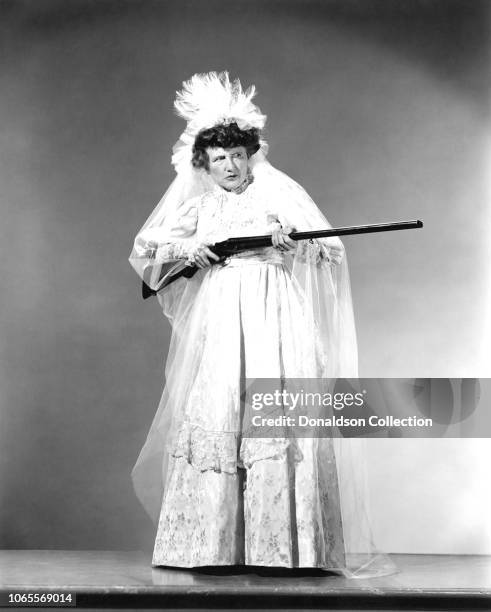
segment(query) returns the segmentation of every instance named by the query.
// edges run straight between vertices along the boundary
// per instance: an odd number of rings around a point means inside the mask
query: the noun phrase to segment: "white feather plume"
[[[213,72],[202,74],[196,74],[183,84],[183,89],[177,95],[174,104],[177,114],[188,121],[187,133],[197,134],[200,130],[212,127],[218,124],[236,122],[241,129],[256,128],[261,129],[265,126],[266,117],[252,101],[255,94],[255,87],[251,86],[244,92],[239,79],[231,81],[228,72],[224,71],[219,73]]]

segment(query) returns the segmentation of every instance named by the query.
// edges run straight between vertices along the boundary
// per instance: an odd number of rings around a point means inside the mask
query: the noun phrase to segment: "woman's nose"
[[[235,161],[233,158],[227,158],[226,163],[226,170],[228,170],[232,171],[236,170],[236,166]]]

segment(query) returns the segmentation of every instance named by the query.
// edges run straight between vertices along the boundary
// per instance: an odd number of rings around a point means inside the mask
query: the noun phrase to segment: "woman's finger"
[[[198,254],[199,260],[203,266],[205,266],[209,265],[209,262],[207,256],[206,256],[204,248],[200,248]]]
[[[199,268],[201,268],[205,267],[205,261],[204,263],[202,248],[198,248],[195,255],[195,261]]]
[[[279,233],[278,236],[278,248],[283,251],[288,249],[286,248],[288,248],[285,242],[285,241],[284,237],[282,233]]]
[[[295,248],[296,248],[296,242],[290,238],[289,234],[293,232],[294,228],[291,226],[287,226],[283,228],[282,233],[282,237],[283,243],[286,249],[287,250],[291,250]]]
[[[216,261],[220,261],[220,257],[214,253],[209,248],[205,246],[201,246],[201,247],[197,249],[195,256],[195,260],[198,267],[203,268],[213,265],[214,261],[211,261],[210,258]]]
[[[220,257],[216,254],[210,249],[208,247],[204,247],[203,251],[207,258],[211,258],[215,260],[215,261],[219,261]]]
[[[280,241],[281,247],[285,250],[291,250],[296,247],[296,243],[290,238],[287,235],[283,234],[280,237]]]
[[[273,230],[272,235],[272,244],[274,248],[278,248],[278,230]]]

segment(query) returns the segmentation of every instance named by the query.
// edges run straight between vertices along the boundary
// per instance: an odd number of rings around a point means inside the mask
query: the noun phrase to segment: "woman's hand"
[[[287,226],[283,228],[280,225],[272,231],[272,241],[273,247],[278,249],[281,251],[289,251],[296,250],[297,246],[296,242],[292,240],[289,236],[291,232],[295,231],[293,227]]]
[[[220,260],[220,257],[211,251],[207,244],[199,244],[191,250],[188,256],[188,261],[193,264],[202,269],[211,266],[215,262]]]

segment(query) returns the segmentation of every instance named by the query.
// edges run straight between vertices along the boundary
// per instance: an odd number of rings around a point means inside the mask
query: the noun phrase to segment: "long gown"
[[[307,439],[295,440],[240,438],[241,408],[239,393],[241,376],[248,378],[314,377],[322,375],[324,356],[302,324],[303,316],[301,297],[284,264],[284,256],[274,248],[233,256],[207,270],[193,308],[208,304],[201,320],[202,328],[201,365],[191,390],[182,429],[175,446],[157,531],[152,563],[156,565],[188,566],[240,564],[297,567],[338,567],[343,564],[343,536],[338,497],[336,469],[331,439]],[[233,235],[259,235],[271,232],[271,220],[276,215],[261,198],[257,187],[254,182],[240,195],[217,188],[206,196],[192,201],[174,231],[195,229],[198,239],[209,244]]]
[[[282,380],[289,378],[318,378],[332,375],[332,355],[313,328],[306,307],[306,298],[287,264],[288,256],[271,247],[239,254],[199,272],[193,299],[181,310],[180,321],[173,320],[173,333],[166,372],[166,384],[152,431],[166,436],[164,487],[152,560],[154,566],[192,567],[242,564],[262,566],[323,568],[340,571],[373,565],[374,550],[352,531],[368,525],[356,491],[343,496],[350,515],[342,511],[335,440],[331,438],[259,438],[242,436],[244,379],[267,378]],[[271,234],[272,223],[290,224],[257,180],[239,194],[216,187],[181,206],[156,254],[161,264],[178,261],[193,240],[210,244],[234,236]],[[315,249],[316,259],[329,267],[329,243],[317,240],[316,244],[298,244],[296,257],[302,257],[301,249]],[[169,297],[159,296],[165,313]],[[379,564],[373,573],[388,573]],[[354,561],[353,553],[362,553],[360,561]],[[354,552],[346,540],[356,541]]]

